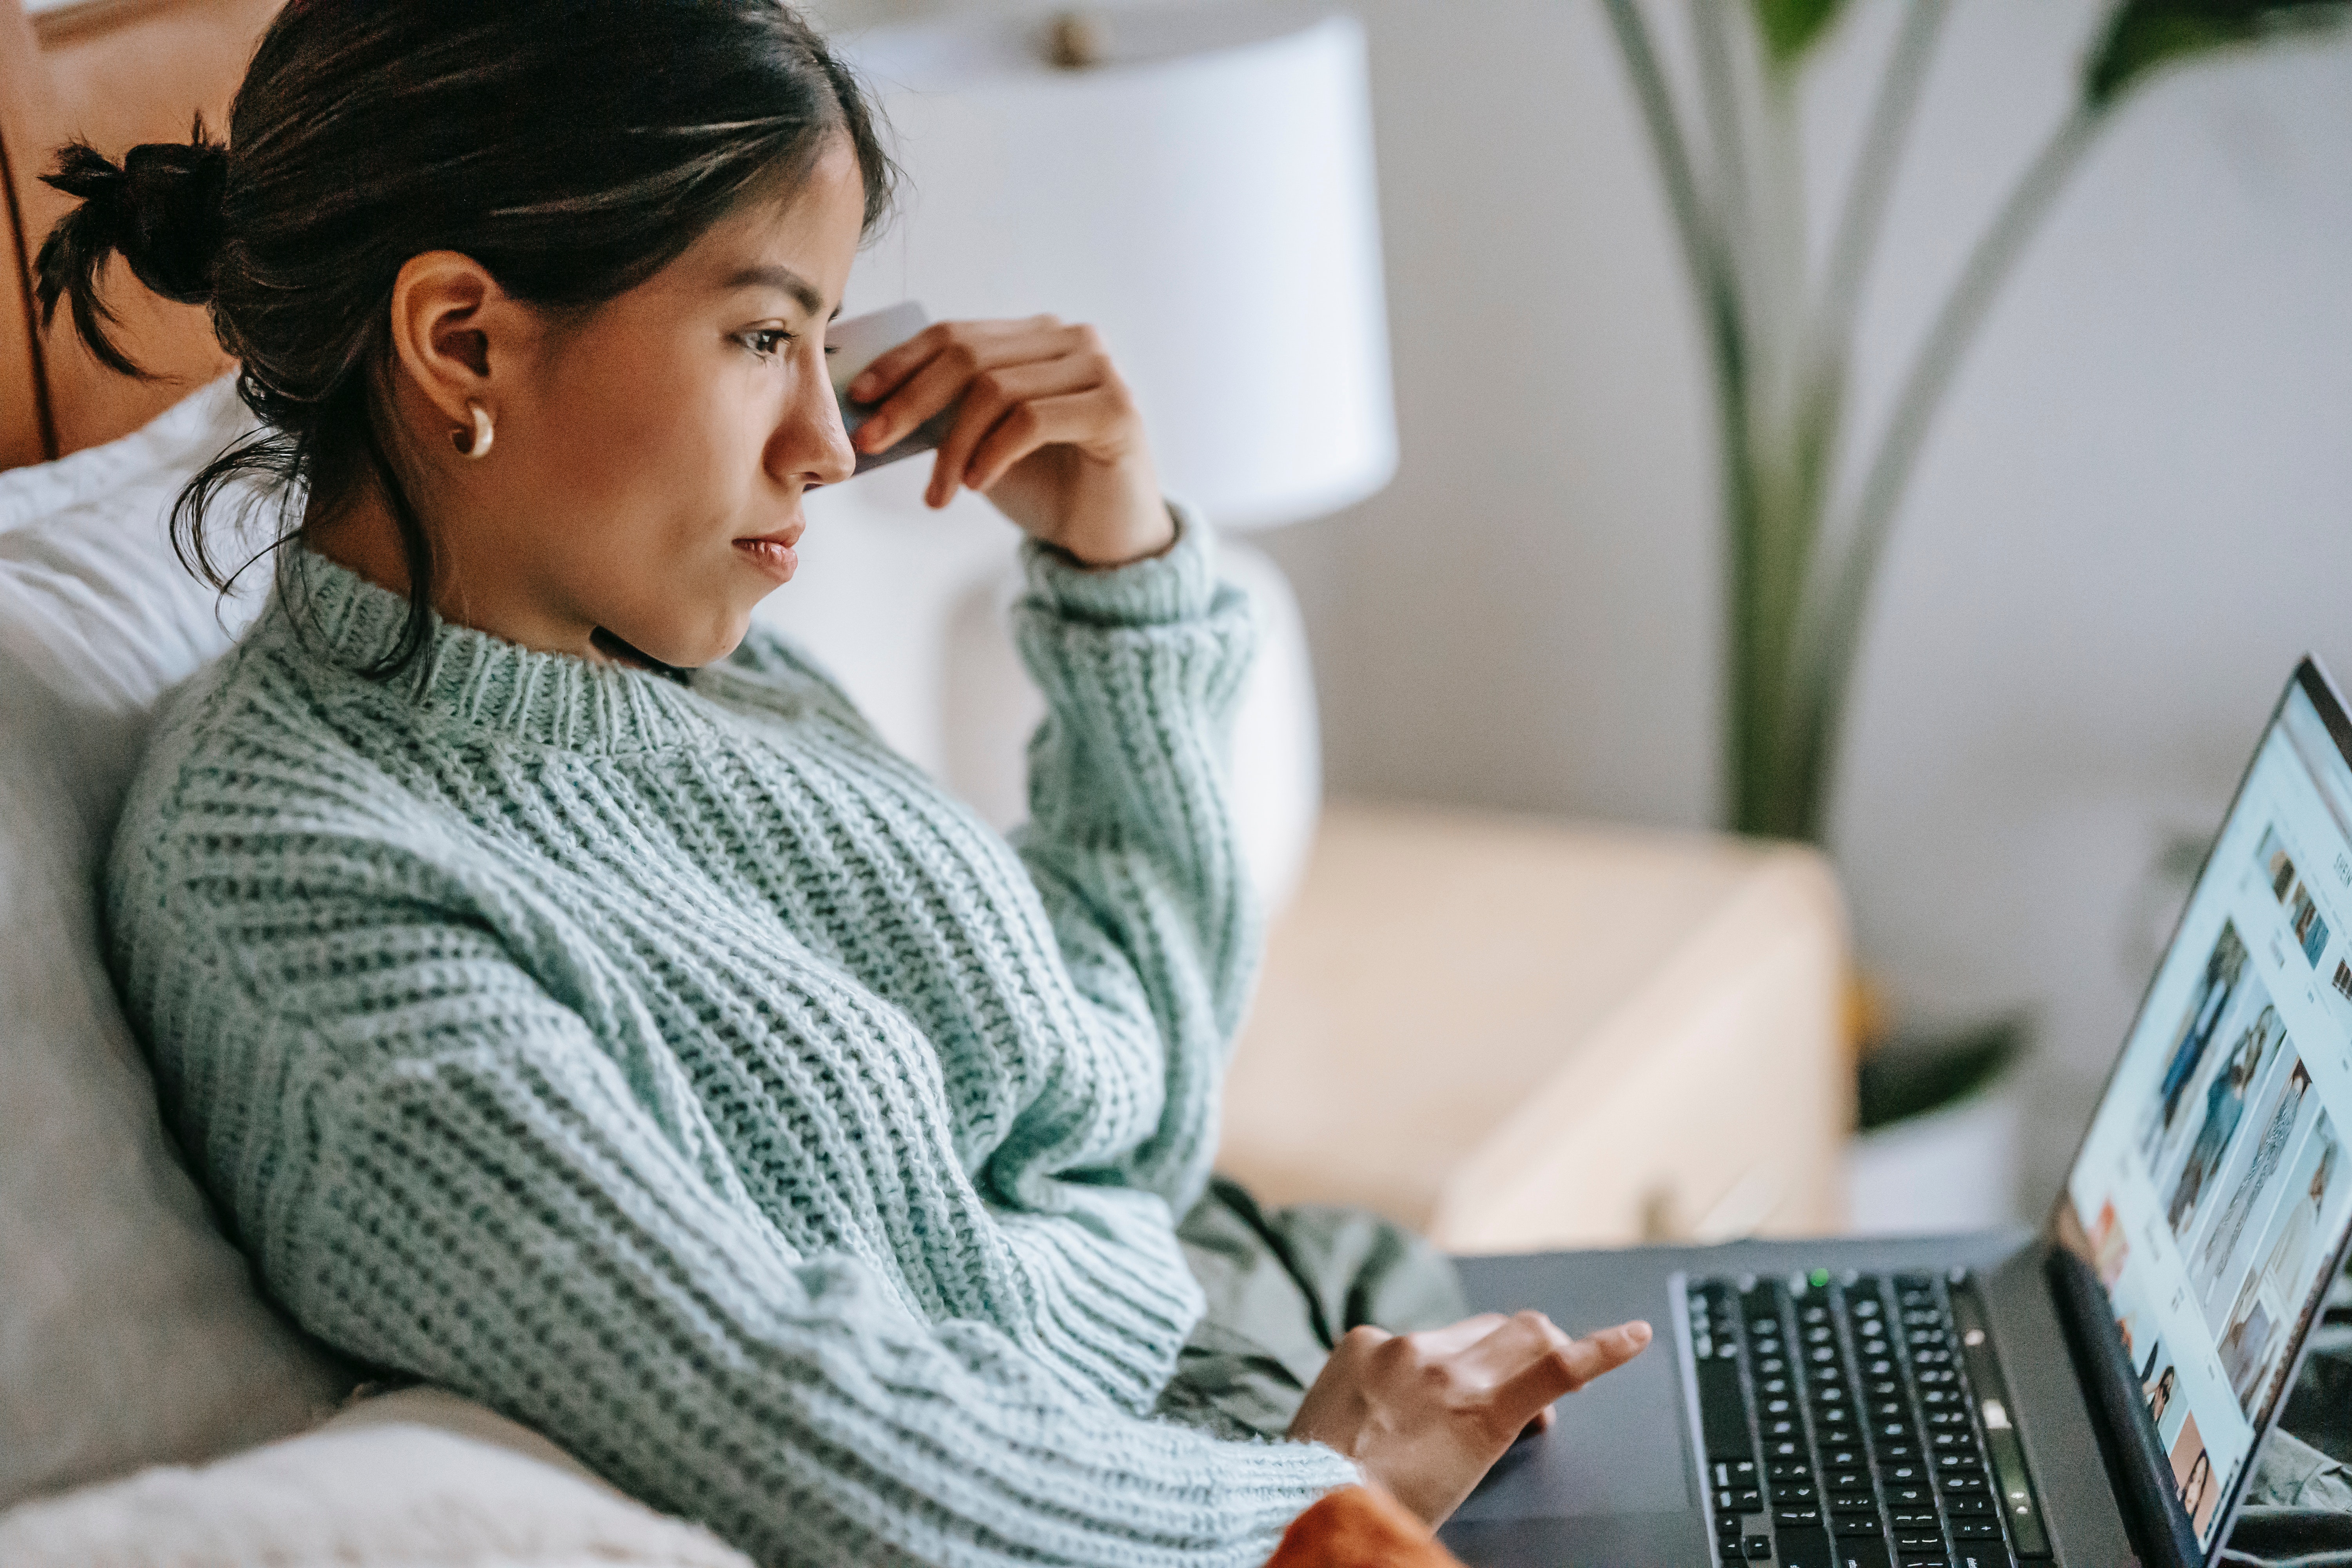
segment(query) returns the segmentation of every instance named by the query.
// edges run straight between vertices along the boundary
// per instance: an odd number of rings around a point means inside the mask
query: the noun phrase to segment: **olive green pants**
[[[1316,1205],[1265,1211],[1241,1185],[1220,1176],[1177,1228],[1188,1262],[1208,1299],[1204,1317],[1181,1350],[1175,1375],[1160,1404],[1161,1414],[1231,1436],[1282,1436],[1339,1338],[1366,1323],[1400,1332],[1443,1326],[1468,1315],[1461,1284],[1451,1259],[1410,1232],[1360,1210]]]

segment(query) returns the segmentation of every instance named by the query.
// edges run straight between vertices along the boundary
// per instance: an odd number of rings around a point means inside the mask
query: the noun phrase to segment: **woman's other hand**
[[[948,504],[960,486],[977,489],[1025,531],[1092,565],[1110,566],[1157,553],[1172,541],[1175,524],[1164,502],[1139,416],[1095,328],[1040,316],[1025,321],[940,321],[877,358],[847,388],[851,399],[880,405],[852,439],[861,452],[881,451],[961,398],[954,426],[938,451],[925,500],[935,509]]]
[[[1652,1340],[1650,1326],[1637,1321],[1574,1339],[1535,1310],[1512,1315],[1483,1314],[1438,1330],[1399,1336],[1365,1326],[1345,1335],[1307,1395],[1287,1434],[1295,1440],[1323,1442],[1354,1459],[1370,1479],[1433,1526],[1448,1517],[1523,1430],[1542,1420],[1555,1401],[1636,1356]]]

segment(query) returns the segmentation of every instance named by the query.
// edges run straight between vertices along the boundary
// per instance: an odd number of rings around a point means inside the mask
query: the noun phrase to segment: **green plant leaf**
[[[1785,68],[1796,62],[1827,29],[1842,7],[1843,0],[1752,0],[1759,27],[1775,66]]]
[[[2105,110],[2155,70],[2221,49],[2252,45],[2284,33],[2315,31],[2341,24],[2352,16],[2347,0],[2125,0],[2114,13],[2102,37],[2084,63],[2084,99],[2093,110]]]

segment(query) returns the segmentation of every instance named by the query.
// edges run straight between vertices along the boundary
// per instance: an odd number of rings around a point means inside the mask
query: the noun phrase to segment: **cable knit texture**
[[[183,1139],[272,1289],[308,1329],[352,1355],[447,1385],[530,1423],[637,1495],[779,1563],[1258,1563],[1312,1500],[1356,1473],[1328,1447],[1223,1441],[1153,1414],[1201,1302],[1172,1228],[1206,1184],[1223,1059],[1252,977],[1258,936],[1224,795],[1223,739],[1250,650],[1248,603],[1213,577],[1205,531],[1182,515],[1180,542],[1161,558],[1094,574],[1031,543],[1016,640],[1050,707],[1031,748],[1032,823],[1009,845],[884,745],[833,682],[765,633],[685,684],[437,626],[423,695],[352,672],[397,637],[404,601],[309,554],[248,638],[175,704],[149,752],[118,831],[108,888],[114,963]]]

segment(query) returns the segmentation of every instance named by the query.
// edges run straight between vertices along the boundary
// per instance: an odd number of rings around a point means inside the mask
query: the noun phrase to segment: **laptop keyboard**
[[[1790,1568],[2003,1568],[2053,1555],[1973,1280],[1967,1273],[1868,1275],[1819,1270],[1786,1278],[1715,1278],[1685,1281],[1687,1349],[1694,1367],[1717,1562]]]

